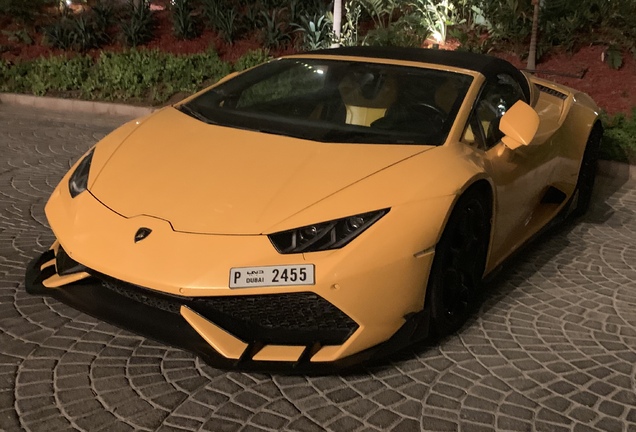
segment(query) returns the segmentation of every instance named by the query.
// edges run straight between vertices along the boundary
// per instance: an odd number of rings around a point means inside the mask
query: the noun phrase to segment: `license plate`
[[[244,288],[274,286],[311,285],[315,285],[314,268],[314,264],[306,264],[302,265],[290,265],[274,266],[252,267],[230,268],[230,288]]]

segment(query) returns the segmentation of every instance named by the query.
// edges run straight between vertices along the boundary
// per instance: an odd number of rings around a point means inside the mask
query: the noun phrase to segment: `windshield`
[[[324,142],[345,142],[440,145],[444,142],[472,80],[469,75],[439,70],[350,61],[305,59],[282,59],[259,66],[221,84],[179,107],[184,113],[208,123]]]

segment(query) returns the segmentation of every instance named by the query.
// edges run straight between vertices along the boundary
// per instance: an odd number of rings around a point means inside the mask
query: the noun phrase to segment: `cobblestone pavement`
[[[26,295],[22,284],[26,262],[47,248],[53,239],[42,211],[46,198],[73,160],[124,119],[48,112],[0,105],[0,430],[161,431],[321,431],[511,430],[516,431],[636,431],[636,182],[602,180],[598,187],[592,212],[581,221],[555,230],[529,249],[493,283],[479,311],[459,333],[438,344],[414,348],[384,364],[353,375],[313,377],[224,372],[210,367],[189,353],[170,348],[90,318],[54,300]]]

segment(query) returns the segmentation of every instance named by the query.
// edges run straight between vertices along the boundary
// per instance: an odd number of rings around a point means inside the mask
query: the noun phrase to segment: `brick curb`
[[[20,105],[54,110],[59,111],[72,111],[88,113],[117,115],[133,117],[141,117],[153,112],[157,108],[136,106],[121,104],[46,97],[8,93],[0,93],[0,103]],[[636,179],[636,165],[631,165],[613,161],[599,160],[598,174],[603,176]]]
[[[153,112],[156,108],[113,103],[87,101],[72,99],[67,99],[7,93],[0,93],[0,103],[27,106],[58,111],[69,111],[100,114],[116,115],[134,117],[141,117]]]

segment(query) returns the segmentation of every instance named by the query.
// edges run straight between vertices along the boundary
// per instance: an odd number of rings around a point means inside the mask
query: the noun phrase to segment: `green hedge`
[[[192,93],[216,81],[234,70],[243,70],[268,60],[269,54],[264,50],[249,51],[233,65],[222,61],[215,52],[186,55],[173,55],[154,50],[132,50],[119,53],[102,53],[96,60],[86,55],[78,55],[74,57],[51,57],[10,64],[0,60],[0,92],[27,93],[38,95],[68,95],[85,99],[117,101],[134,101],[153,104],[161,104],[177,93]],[[600,158],[625,162],[636,163],[636,107],[630,117],[620,114],[612,117],[604,115],[605,136]]]
[[[629,163],[636,164],[636,107],[632,109],[631,117],[621,113],[611,117],[603,115],[603,122],[605,130],[600,155],[601,159],[611,160]]]
[[[236,69],[241,70],[255,65],[268,59],[268,53],[260,50],[247,53],[237,61],[236,66],[221,60],[213,50],[204,53],[185,55],[175,55],[153,50],[140,50],[132,49],[121,53],[105,52],[95,59],[85,55],[79,55],[72,57],[50,57],[21,62],[11,65],[5,62],[0,62],[0,92],[28,93],[40,96],[47,95],[63,95],[68,94],[85,99],[128,101],[135,100],[153,104],[163,103],[178,92],[191,93],[211,84]]]

